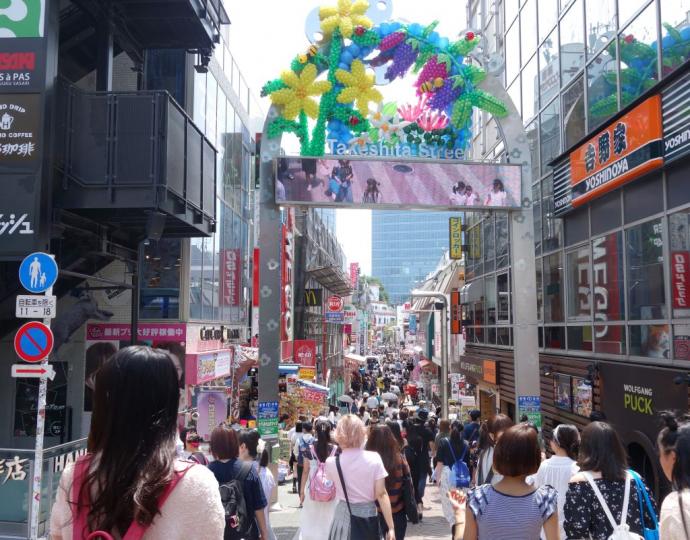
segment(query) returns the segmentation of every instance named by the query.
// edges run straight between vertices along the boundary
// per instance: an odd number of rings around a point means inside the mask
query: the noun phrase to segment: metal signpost
[[[28,255],[22,262],[19,269],[19,278],[23,288],[32,293],[45,293],[41,296],[18,295],[17,300],[17,317],[26,318],[43,317],[43,322],[33,321],[26,323],[18,330],[14,340],[15,350],[20,358],[28,362],[41,364],[34,366],[19,364],[12,366],[12,377],[20,377],[39,378],[39,384],[36,425],[35,452],[33,467],[31,507],[29,516],[30,522],[30,539],[37,539],[40,514],[45,415],[47,386],[47,379],[55,376],[53,367],[47,362],[53,346],[53,336],[50,327],[51,320],[55,315],[56,300],[52,293],[53,286],[58,276],[58,268],[53,255],[39,252]]]

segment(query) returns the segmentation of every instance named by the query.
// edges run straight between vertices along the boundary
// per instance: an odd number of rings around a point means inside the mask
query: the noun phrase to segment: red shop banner
[[[239,287],[241,263],[240,249],[228,249],[220,250],[220,269],[221,273],[220,286],[220,291],[221,304],[225,306],[238,306],[240,302]]]
[[[671,269],[673,305],[673,309],[686,309],[690,308],[690,292],[688,288],[690,285],[690,254],[686,251],[673,251],[671,255],[672,265]]]
[[[316,344],[314,340],[294,340],[294,362],[304,367],[316,368]]]

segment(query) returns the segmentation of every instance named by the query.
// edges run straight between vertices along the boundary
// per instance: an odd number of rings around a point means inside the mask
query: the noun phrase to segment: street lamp
[[[441,419],[448,419],[448,360],[447,337],[447,316],[448,302],[445,294],[439,292],[418,290],[413,290],[411,294],[412,298],[435,298],[441,305],[441,318],[442,322],[441,327],[441,413]]]

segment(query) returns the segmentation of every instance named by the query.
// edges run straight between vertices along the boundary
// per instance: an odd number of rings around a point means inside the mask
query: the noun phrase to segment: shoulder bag
[[[336,464],[340,480],[350,516],[350,532],[349,536],[350,540],[380,540],[380,531],[378,515],[371,517],[361,517],[353,515],[350,504],[340,462],[340,455],[336,455]]]
[[[73,503],[71,503],[73,515],[73,540],[94,540],[99,539],[114,540],[113,536],[105,531],[96,531],[88,532],[85,537],[83,534],[87,529],[88,508],[90,504],[90,494],[85,491],[79,493],[88,473],[91,455],[87,455],[77,459],[75,463],[71,493]],[[158,503],[158,510],[162,508],[168,497],[185,474],[193,466],[193,464],[182,471],[173,473],[172,479],[159,498]],[[151,525],[143,525],[134,519],[121,540],[140,540]],[[80,507],[79,502],[86,506]]]
[[[403,471],[403,484],[402,488],[403,492],[404,509],[408,520],[412,523],[415,524],[419,522],[419,515],[415,493],[415,489],[409,471],[405,469],[405,465],[401,464]],[[404,455],[402,459],[405,459]]]
[[[635,482],[636,486],[643,536],[645,540],[660,540],[659,525],[656,513],[641,478],[640,478],[639,474],[632,470],[628,470]],[[648,528],[645,522],[645,508],[647,509],[647,513],[652,519],[652,524],[653,528]]]

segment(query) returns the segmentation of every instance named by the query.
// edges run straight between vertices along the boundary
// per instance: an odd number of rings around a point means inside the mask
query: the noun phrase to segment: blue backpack
[[[451,468],[451,473],[449,479],[449,484],[451,488],[469,488],[471,481],[471,477],[469,469],[464,460],[468,447],[465,443],[462,454],[458,460],[455,456],[451,442],[447,439],[447,443],[451,453],[454,462]]]

